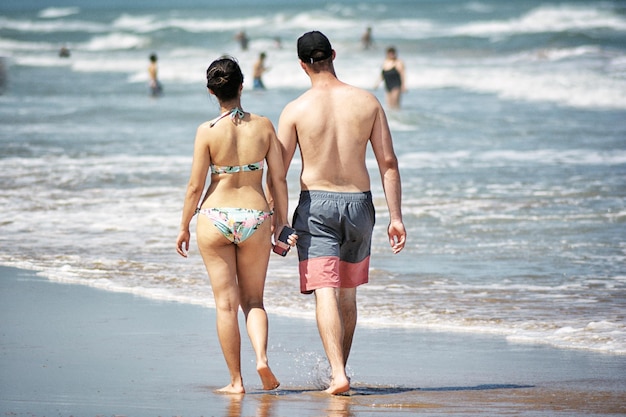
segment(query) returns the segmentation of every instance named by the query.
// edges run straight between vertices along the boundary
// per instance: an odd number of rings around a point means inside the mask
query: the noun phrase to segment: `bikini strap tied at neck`
[[[237,107],[234,107],[230,112],[230,118],[234,120],[237,116],[239,119],[243,119],[245,115],[245,114],[242,110]]]
[[[210,127],[213,127],[218,121],[227,116],[230,115],[231,119],[234,120],[238,117],[239,119],[243,119],[245,115],[245,114],[242,110],[237,107],[234,107],[234,108],[221,114],[219,117],[210,123]]]

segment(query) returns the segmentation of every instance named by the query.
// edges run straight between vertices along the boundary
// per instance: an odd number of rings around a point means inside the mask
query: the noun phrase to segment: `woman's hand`
[[[273,240],[274,252],[275,252],[283,256],[285,256],[288,251],[291,247],[295,246],[297,242],[298,236],[295,232],[290,234],[287,238],[286,243],[284,240],[280,240],[280,236],[283,231],[284,227],[290,228],[289,224],[286,223],[274,229]]]
[[[182,256],[186,258],[188,250],[189,250],[190,234],[189,230],[185,230],[187,231],[181,231],[177,239],[177,252]]]
[[[298,236],[295,232],[291,234],[290,234],[288,238],[287,243],[292,247],[296,245],[297,243]],[[289,227],[291,226],[287,223],[278,228],[275,228],[274,233],[274,241],[277,242],[280,235],[284,227]]]

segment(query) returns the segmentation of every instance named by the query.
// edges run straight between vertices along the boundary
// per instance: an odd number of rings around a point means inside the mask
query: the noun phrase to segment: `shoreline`
[[[36,276],[34,272],[0,266],[0,354],[0,411],[14,415],[141,415],[298,416],[372,417],[382,415],[407,416],[419,413],[454,415],[511,415],[553,416],[560,411],[568,416],[626,414],[626,358],[620,356],[558,349],[545,346],[510,344],[500,337],[405,329],[357,327],[348,372],[353,384],[349,395],[332,397],[322,393],[327,367],[314,320],[279,317],[268,312],[270,328],[268,351],[271,368],[281,381],[280,389],[262,392],[248,338],[242,334],[242,369],[247,392],[243,397],[213,393],[227,382],[228,374],[215,332],[215,313],[213,309],[174,302],[150,300],[130,294],[109,292],[81,285],[58,283]]]

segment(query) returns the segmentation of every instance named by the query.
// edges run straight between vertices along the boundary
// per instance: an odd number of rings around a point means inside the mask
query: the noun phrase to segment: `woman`
[[[218,338],[230,373],[231,383],[218,391],[225,393],[245,393],[241,372],[240,348],[241,342],[238,321],[239,305],[244,312],[248,334],[255,352],[257,369],[265,390],[276,389],[280,383],[269,368],[267,356],[268,322],[263,303],[264,286],[271,248],[272,225],[276,239],[284,225],[288,225],[287,214],[288,199],[285,172],[280,149],[273,125],[267,118],[243,111],[241,107],[241,96],[243,85],[243,74],[237,62],[228,56],[212,62],[207,71],[207,86],[211,94],[216,96],[219,102],[221,115],[212,121],[201,124],[197,130],[191,173],[185,198],[179,235],[177,241],[177,252],[187,258],[190,237],[189,224],[195,212],[199,213],[197,221],[197,244],[209,275],[216,305]],[[271,180],[270,192],[274,199],[273,217],[262,186],[264,161],[267,161],[267,175]],[[210,170],[210,184],[200,209],[196,209]],[[296,236],[291,234],[289,244],[294,246]]]
[[[405,71],[404,64],[397,56],[397,51],[393,46],[386,49],[386,57],[382,67],[381,76],[376,86],[377,87],[383,79],[385,83],[387,105],[391,108],[396,109],[400,107],[400,94],[406,92],[405,81]]]

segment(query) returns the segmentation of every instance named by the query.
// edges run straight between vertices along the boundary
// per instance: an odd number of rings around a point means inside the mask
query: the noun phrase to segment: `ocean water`
[[[243,109],[268,116],[276,125],[282,108],[310,85],[296,58],[295,41],[303,32],[316,29],[326,32],[337,52],[336,67],[340,79],[373,92],[383,101],[383,89],[373,90],[387,46],[395,45],[407,68],[408,93],[403,96],[402,110],[387,111],[403,179],[403,210],[409,241],[403,253],[393,256],[386,240],[386,207],[373,155],[368,155],[377,214],[369,284],[359,290],[360,326],[424,328],[440,331],[500,334],[512,343],[532,343],[626,355],[626,11],[623,1],[549,1],[447,0],[318,2],[314,1],[175,1],[95,2],[76,0],[73,7],[57,7],[53,1],[5,1],[0,6],[0,55],[5,78],[0,101],[0,264],[36,270],[53,281],[78,283],[147,297],[213,306],[213,298],[202,262],[194,244],[188,260],[176,255],[175,243],[197,125],[216,116],[219,108],[204,87],[207,64],[224,53],[237,57],[246,75]],[[297,255],[291,252],[285,259],[272,255],[266,289],[266,307],[271,314],[313,318],[313,297],[298,294]],[[157,52],[164,95],[156,100],[148,96],[148,55]],[[263,77],[268,91],[252,91],[250,74],[254,60],[264,50],[271,70]],[[297,201],[299,161],[295,160],[288,175],[292,211]],[[358,40],[367,26],[373,26],[374,48],[363,51]],[[250,39],[249,49],[243,52],[233,36],[244,29]],[[71,48],[69,59],[57,56],[62,44]]]

